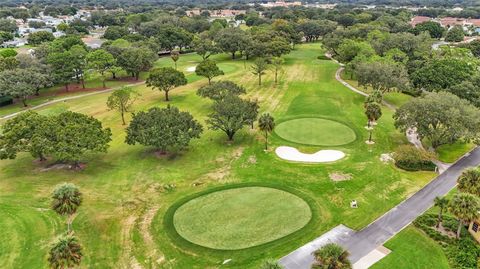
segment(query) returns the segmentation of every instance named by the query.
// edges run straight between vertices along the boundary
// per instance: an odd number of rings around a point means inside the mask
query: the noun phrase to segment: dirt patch
[[[431,227],[443,235],[448,237],[451,238],[456,238],[456,233],[452,231],[448,230],[444,227],[441,225],[440,224],[438,228],[434,226],[435,227]]]
[[[139,83],[145,81],[140,79],[137,80],[135,77],[128,76],[126,77],[122,77],[118,78],[118,77],[115,79],[108,79],[106,80],[110,82],[115,81],[130,82],[135,83]]]
[[[144,242],[149,248],[148,255],[157,265],[161,265],[165,261],[165,257],[157,252],[157,249],[152,235],[150,231],[151,224],[153,219],[160,207],[159,206],[155,206],[147,210],[139,224],[139,230],[143,238]],[[153,267],[156,268],[156,266]]]
[[[74,166],[70,164],[56,163],[55,164],[47,165],[46,167],[38,169],[41,171],[39,172],[45,172],[53,170],[83,170],[87,166],[85,163],[81,163],[77,166]]]
[[[380,160],[385,164],[387,164],[391,162],[394,162],[394,160],[391,153],[384,153],[386,154],[381,154],[380,156]]]
[[[199,186],[205,183],[204,181],[210,181],[208,180],[219,181],[225,180],[229,177],[231,170],[231,166],[234,161],[240,158],[243,153],[244,149],[243,147],[240,147],[235,149],[232,153],[231,158],[220,157],[216,159],[217,163],[220,159],[223,163],[219,163],[223,166],[216,169],[204,175],[196,181],[191,184],[194,186]],[[228,163],[224,163],[227,162],[228,160]]]
[[[339,172],[331,172],[333,173],[329,173],[329,177],[332,181],[337,182],[343,181],[347,181],[352,179],[352,174],[347,174]]]

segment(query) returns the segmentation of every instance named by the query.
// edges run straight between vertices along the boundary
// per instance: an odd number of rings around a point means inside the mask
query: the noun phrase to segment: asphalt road
[[[419,216],[433,205],[435,197],[445,195],[455,187],[457,178],[464,169],[480,165],[480,146],[468,153],[451,166],[443,173],[437,177],[416,193],[358,232],[349,233],[344,236],[335,238],[335,242],[341,245],[349,251],[351,263],[354,263],[385,242],[403,229]],[[285,269],[310,269],[312,258],[310,249],[306,248],[304,253],[300,253],[302,248],[300,248],[281,259],[281,263],[285,265]],[[282,261],[288,261],[288,263],[282,263]],[[295,264],[295,266],[289,266],[289,264]]]

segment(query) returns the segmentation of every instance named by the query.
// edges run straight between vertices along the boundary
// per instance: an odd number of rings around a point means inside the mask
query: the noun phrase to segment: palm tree
[[[278,72],[282,69],[282,65],[284,62],[283,58],[279,57],[274,57],[271,59],[271,63],[274,69],[275,73],[275,77],[274,81],[276,85],[278,81]]]
[[[177,61],[179,60],[180,54],[178,51],[171,51],[171,55],[170,55],[172,60],[174,61],[175,69],[176,71],[177,69]]]
[[[445,208],[448,204],[448,199],[444,197],[442,197],[437,196],[434,200],[434,205],[438,207],[439,207],[438,219],[437,222],[436,227],[439,228],[442,223],[443,219],[443,212]]]
[[[269,149],[268,148],[268,134],[272,132],[275,126],[275,122],[273,117],[268,113],[265,113],[261,115],[258,121],[260,130],[264,132],[265,142],[265,150]]]
[[[72,221],[72,217],[76,212],[82,201],[82,195],[77,186],[73,184],[69,183],[63,183],[65,184],[58,185],[53,192],[52,197],[52,209],[59,214],[63,216],[67,216],[67,232],[70,232],[71,223]]]
[[[480,171],[477,169],[472,169],[465,170],[457,180],[458,184],[458,189],[463,192],[469,193],[478,196],[480,196]]]
[[[61,269],[72,268],[79,265],[83,256],[81,251],[82,249],[76,237],[71,234],[67,234],[58,238],[50,250],[48,260],[51,268],[56,269]]]
[[[479,212],[480,210],[480,203],[477,197],[471,194],[467,193],[458,193],[451,199],[448,205],[448,209],[452,214],[456,216],[459,221],[457,232],[457,239],[460,238],[461,229],[462,225],[465,225],[472,221],[476,219],[480,216]]]
[[[283,268],[277,261],[273,260],[267,260],[261,265],[260,269],[283,269]]]
[[[340,246],[334,243],[330,243],[325,245],[321,248],[314,252],[315,261],[311,268],[316,269],[351,269],[352,267],[350,262],[348,258],[349,253]]]
[[[377,121],[382,115],[381,107],[379,104],[379,103],[374,102],[370,102],[365,104],[365,114],[368,120],[368,127],[370,127],[371,123],[372,122]]]

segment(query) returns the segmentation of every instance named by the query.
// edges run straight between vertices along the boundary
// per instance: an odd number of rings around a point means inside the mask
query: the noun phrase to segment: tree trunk
[[[37,87],[35,93],[36,96],[39,96],[40,87]]]
[[[81,81],[83,90],[84,89],[86,88],[85,85],[85,81],[82,77]]]
[[[442,216],[443,210],[441,207],[439,211],[438,218],[436,228],[439,228],[442,222],[442,218],[443,220]]]
[[[28,106],[26,102],[26,97],[23,97],[22,100],[23,106],[26,107]]]
[[[105,79],[102,79],[102,83],[104,90],[106,87],[106,83]]]
[[[233,141],[233,138],[235,133],[230,131],[227,132],[228,140],[229,141]]]
[[[275,84],[277,84],[277,79],[278,71],[279,70],[275,69]]]
[[[459,239],[460,237],[462,225],[462,221],[460,220],[459,219],[459,224],[457,229],[456,238]]]
[[[165,101],[167,101],[168,103],[169,99],[169,91],[165,91]]]
[[[212,78],[208,77],[208,84],[211,85],[211,79]]]
[[[141,72],[136,72],[135,75],[135,80],[138,81],[139,79],[139,73]]]
[[[70,91],[69,90],[69,84],[67,83],[66,82],[65,87],[66,92]]]
[[[261,86],[261,75],[259,75],[258,77],[259,81],[258,79],[258,85]]]
[[[46,159],[42,152],[40,152],[38,153],[39,157],[39,161],[44,162],[42,161],[46,161]]]
[[[124,113],[125,112],[121,111],[122,125],[126,125],[126,123],[124,117]]]
[[[174,60],[175,70],[177,70],[177,62],[175,61]]]
[[[266,130],[265,133],[265,150],[268,150],[268,134]]]
[[[232,59],[235,59],[235,52],[232,52]]]
[[[116,79],[116,72],[112,72],[112,78],[115,79]]]
[[[372,132],[370,129],[369,136],[369,140],[367,141],[371,142],[372,140]]]

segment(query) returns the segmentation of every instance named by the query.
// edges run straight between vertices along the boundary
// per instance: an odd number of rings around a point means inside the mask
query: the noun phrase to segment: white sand
[[[345,153],[341,151],[335,150],[321,150],[317,152],[312,154],[308,154],[300,152],[295,148],[286,146],[281,146],[276,148],[275,152],[279,158],[286,160],[293,161],[312,163],[318,163],[331,162],[339,160],[345,157]]]
[[[185,69],[187,70],[185,71],[190,72],[195,72],[196,66],[191,66]]]

